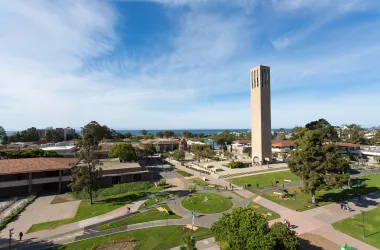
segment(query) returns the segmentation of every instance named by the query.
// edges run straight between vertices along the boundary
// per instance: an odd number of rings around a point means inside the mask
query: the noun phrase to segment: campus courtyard
[[[262,215],[269,221],[269,225],[287,219],[301,238],[305,250],[314,244],[325,245],[327,250],[346,243],[359,249],[370,250],[377,248],[377,228],[375,224],[379,209],[372,210],[377,206],[379,199],[376,192],[380,185],[380,175],[370,175],[359,177],[366,186],[355,190],[363,195],[364,203],[357,202],[354,189],[334,189],[317,192],[317,206],[311,204],[311,195],[302,192],[299,179],[288,171],[276,171],[233,178],[228,181],[207,176],[205,180],[200,178],[192,171],[174,163],[176,170],[163,173],[170,186],[164,187],[156,187],[146,186],[144,190],[128,192],[107,197],[96,197],[94,206],[89,206],[87,199],[67,199],[63,196],[49,198],[50,204],[42,206],[72,207],[71,212],[60,218],[53,214],[45,221],[34,219],[42,216],[29,215],[29,221],[23,230],[29,230],[25,237],[25,244],[32,238],[38,238],[43,242],[48,236],[54,244],[46,245],[60,249],[86,249],[101,246],[105,249],[124,249],[133,246],[139,249],[169,249],[181,245],[181,234],[190,230],[196,238],[198,250],[217,246],[213,241],[209,229],[213,223],[221,217],[223,212],[229,212],[236,207],[249,207]],[[368,232],[366,240],[361,239],[360,209],[366,211]],[[39,199],[47,199],[40,196],[36,202],[30,205],[20,218],[26,218],[28,209],[38,210]],[[343,199],[353,209],[349,212],[340,210],[339,203]],[[283,194],[283,184],[289,195],[286,199],[280,199],[278,194]],[[16,220],[9,226],[22,227],[20,220]],[[196,183],[196,191],[188,190]],[[72,241],[79,241],[69,244],[64,244]],[[373,219],[375,223],[368,223]],[[349,226],[354,227],[348,231]],[[258,188],[256,182],[260,183]]]

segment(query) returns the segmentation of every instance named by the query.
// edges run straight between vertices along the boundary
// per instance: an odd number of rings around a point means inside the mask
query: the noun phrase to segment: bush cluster
[[[233,162],[229,162],[227,165],[227,167],[230,167],[231,169],[238,168],[244,168],[245,166],[245,164],[243,162],[239,161],[231,161]]]
[[[166,179],[163,178],[161,179],[157,182],[157,186],[166,186],[167,184]]]
[[[37,148],[29,148],[27,149],[7,150],[0,151],[0,156],[4,157],[8,159],[15,159],[26,158],[45,157],[63,157],[60,155],[56,153],[58,152],[54,151],[45,151],[41,149]]]
[[[211,174],[207,171],[198,169],[188,166],[187,168],[197,171],[202,173],[210,175],[208,174]]]
[[[137,182],[127,183],[117,184],[111,187],[107,188],[102,188],[98,190],[93,192],[93,198],[101,198],[110,196],[115,195],[117,195],[129,192],[138,191],[142,191],[147,190],[153,187],[153,183],[152,182],[144,181],[140,181],[142,182]],[[72,196],[77,199],[89,199],[89,195],[87,190],[83,190],[82,192],[76,193],[75,192],[71,193]]]

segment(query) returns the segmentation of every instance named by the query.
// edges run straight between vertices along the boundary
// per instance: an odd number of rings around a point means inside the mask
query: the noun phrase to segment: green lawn
[[[181,175],[185,177],[189,177],[193,176],[193,175],[185,171],[179,170],[176,171]]]
[[[156,195],[158,196],[149,199],[140,206],[139,209],[140,210],[144,208],[144,204],[146,204],[147,209],[148,207],[153,205],[157,203],[156,202],[155,199],[157,198],[159,203],[164,201],[165,198],[164,195]]]
[[[168,205],[159,206],[168,210],[169,214],[167,214],[163,212],[158,211],[157,208],[153,208],[145,212],[113,222],[99,227],[100,230],[106,230],[123,226],[128,225],[157,220],[176,219],[182,218],[183,217],[177,215],[172,212],[168,206]]]
[[[275,219],[280,218],[280,215],[275,212],[260,205],[254,202],[250,202],[248,206],[257,212],[263,215],[267,218],[268,221]],[[270,214],[272,215],[269,215]]]
[[[278,181],[280,185],[281,184],[284,183],[284,180],[290,180],[293,182],[300,181],[300,178],[289,171],[278,171],[280,172],[276,172],[261,174],[248,176],[235,178],[227,180],[228,181],[235,185],[243,187],[246,184],[250,184],[252,188],[256,188],[256,185],[259,184],[259,188],[267,187],[268,186],[272,186],[272,183]]]
[[[351,189],[347,189],[343,190],[339,189],[323,190],[316,192],[316,201],[318,202],[318,206],[324,206],[324,205],[345,200],[352,198],[357,197],[357,193],[365,194],[377,191],[380,189],[380,175],[373,174],[359,178],[365,183],[366,187],[354,187]],[[272,192],[263,195],[263,197],[289,208],[293,210],[295,209],[298,211],[304,211],[316,207],[311,202],[311,195],[306,193],[302,192],[300,187],[296,187],[292,188],[288,188],[289,195],[292,196],[288,199],[282,199],[278,198],[279,195]],[[352,179],[352,183],[356,183],[356,179]],[[282,192],[278,190],[277,192]]]
[[[221,195],[212,193],[195,193],[193,197],[184,197],[181,201],[182,206],[191,211],[193,210],[198,213],[219,213],[227,210],[231,208],[233,204],[231,200]],[[208,201],[204,201],[206,196],[208,197]]]
[[[380,206],[378,208],[365,212],[364,217],[366,236],[366,238],[363,238],[362,215],[360,214],[354,216],[334,223],[332,224],[334,228],[340,231],[357,239],[373,246],[380,249]]]
[[[106,244],[109,242],[119,241],[123,241],[127,240],[130,236],[132,240],[137,243],[136,247],[134,249],[138,250],[143,249],[149,249],[162,250],[172,248],[177,246],[182,245],[181,238],[185,230],[188,231],[189,230],[180,226],[165,226],[163,227],[157,227],[137,230],[124,232],[116,234],[108,235],[77,242],[66,245],[61,246],[55,249],[80,250],[91,250],[98,246]],[[211,233],[208,229],[204,228],[198,228],[193,234],[197,241],[208,238],[212,237]]]
[[[72,218],[54,221],[41,223],[32,225],[27,232],[28,233],[48,229],[53,229],[60,226],[71,223],[86,219],[100,215],[116,209],[137,200],[160,191],[164,189],[161,187],[155,187],[144,191],[140,191],[128,192],[123,194],[111,196],[104,198],[99,198],[94,200],[94,204],[90,207],[89,200],[82,200],[78,208],[76,215]]]
[[[210,185],[215,187],[222,188],[224,187],[222,185],[212,184],[205,181],[199,178],[195,178],[190,181],[192,181],[198,186],[204,187],[208,185],[210,186]]]

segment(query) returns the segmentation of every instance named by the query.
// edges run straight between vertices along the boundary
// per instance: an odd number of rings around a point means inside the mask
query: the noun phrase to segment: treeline
[[[41,149],[35,148],[29,148],[27,149],[8,150],[4,150],[0,151],[0,155],[2,158],[11,159],[29,158],[44,157],[63,157],[60,155],[56,153],[58,152],[54,151],[45,151]]]

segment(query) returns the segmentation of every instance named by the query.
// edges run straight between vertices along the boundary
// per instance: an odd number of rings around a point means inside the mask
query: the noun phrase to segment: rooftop
[[[103,159],[105,160],[101,160],[102,165],[100,166],[103,170],[107,170],[124,169],[132,169],[137,168],[141,169],[141,167],[139,163],[130,162],[124,163],[120,163],[118,159],[111,159],[113,160],[107,159]]]
[[[179,144],[180,140],[173,140],[165,139],[167,140],[163,139],[149,139],[151,140],[145,140],[140,142],[143,144],[153,144],[157,145],[170,144]]]
[[[65,150],[77,149],[78,148],[74,145],[70,145],[72,146],[54,146],[41,148],[42,150],[49,151]]]
[[[77,164],[79,160],[75,158],[24,158],[22,159],[14,159],[0,160],[0,174],[13,174],[20,173],[39,172],[48,171],[61,170],[70,169]]]

